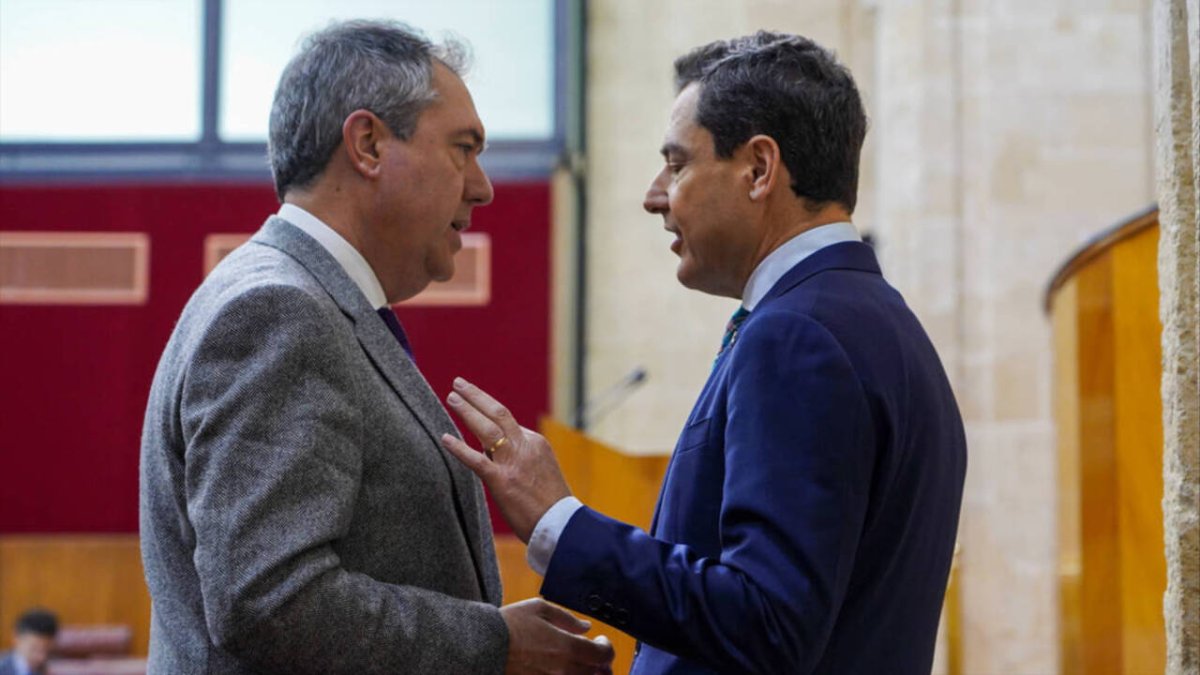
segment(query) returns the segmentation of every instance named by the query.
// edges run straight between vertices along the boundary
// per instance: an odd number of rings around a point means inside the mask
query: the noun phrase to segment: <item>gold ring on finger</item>
[[[507,437],[502,436],[484,451],[489,460],[493,460],[494,453],[508,441]]]

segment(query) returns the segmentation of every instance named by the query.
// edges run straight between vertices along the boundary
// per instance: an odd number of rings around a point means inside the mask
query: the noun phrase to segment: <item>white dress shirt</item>
[[[377,309],[389,306],[381,284],[373,270],[360,252],[356,249],[337,232],[315,216],[298,206],[285,202],[276,215],[297,227],[313,238],[332,255],[359,288],[372,306]]]
[[[752,311],[778,281],[797,264],[820,249],[839,243],[862,240],[856,229],[851,222],[838,222],[824,225],[805,231],[782,244],[761,261],[749,277],[742,295],[742,306],[748,311]],[[562,499],[549,509],[538,522],[530,538],[527,549],[527,563],[538,574],[544,576],[551,560],[558,541],[569,520],[583,504],[575,497],[569,496]]]

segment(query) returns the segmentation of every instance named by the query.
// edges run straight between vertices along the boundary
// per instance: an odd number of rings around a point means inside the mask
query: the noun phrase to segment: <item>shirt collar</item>
[[[313,238],[333,256],[359,288],[374,308],[388,307],[385,294],[376,275],[361,253],[336,231],[304,209],[294,204],[284,203],[276,215],[297,227]]]
[[[805,231],[793,237],[778,247],[764,258],[750,275],[742,295],[742,305],[748,311],[752,311],[778,281],[790,270],[803,260],[817,251],[830,245],[851,241],[862,241],[853,223],[846,221],[822,225]]]

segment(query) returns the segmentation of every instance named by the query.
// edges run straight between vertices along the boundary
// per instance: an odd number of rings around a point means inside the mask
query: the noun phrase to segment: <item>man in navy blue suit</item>
[[[649,533],[608,518],[573,499],[544,438],[518,425],[498,401],[461,379],[447,400],[486,449],[482,455],[449,435],[443,443],[486,482],[516,534],[529,543],[528,560],[545,577],[541,592],[547,599],[612,623],[640,640],[634,673],[927,673],[931,668],[936,632],[956,534],[966,462],[965,437],[955,398],[932,343],[901,297],[882,277],[876,258],[849,221],[856,202],[859,155],[867,123],[852,76],[824,49],[803,37],[762,32],[701,47],[676,61],[678,91],[662,151],[666,163],[646,193],[645,209],[662,217],[680,260],[676,275],[687,288],[742,300],[726,332],[712,372],[678,440]]]

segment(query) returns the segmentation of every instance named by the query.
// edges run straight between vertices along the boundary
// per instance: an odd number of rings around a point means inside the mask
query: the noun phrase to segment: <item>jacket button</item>
[[[610,603],[604,603],[603,607],[600,609],[598,617],[603,620],[610,623],[614,613],[614,606]]]
[[[621,608],[616,611],[615,617],[616,625],[624,625],[628,624],[629,616],[629,611],[625,608]]]
[[[589,612],[596,612],[600,610],[603,605],[603,599],[597,594],[592,594],[587,597],[585,605]]]

